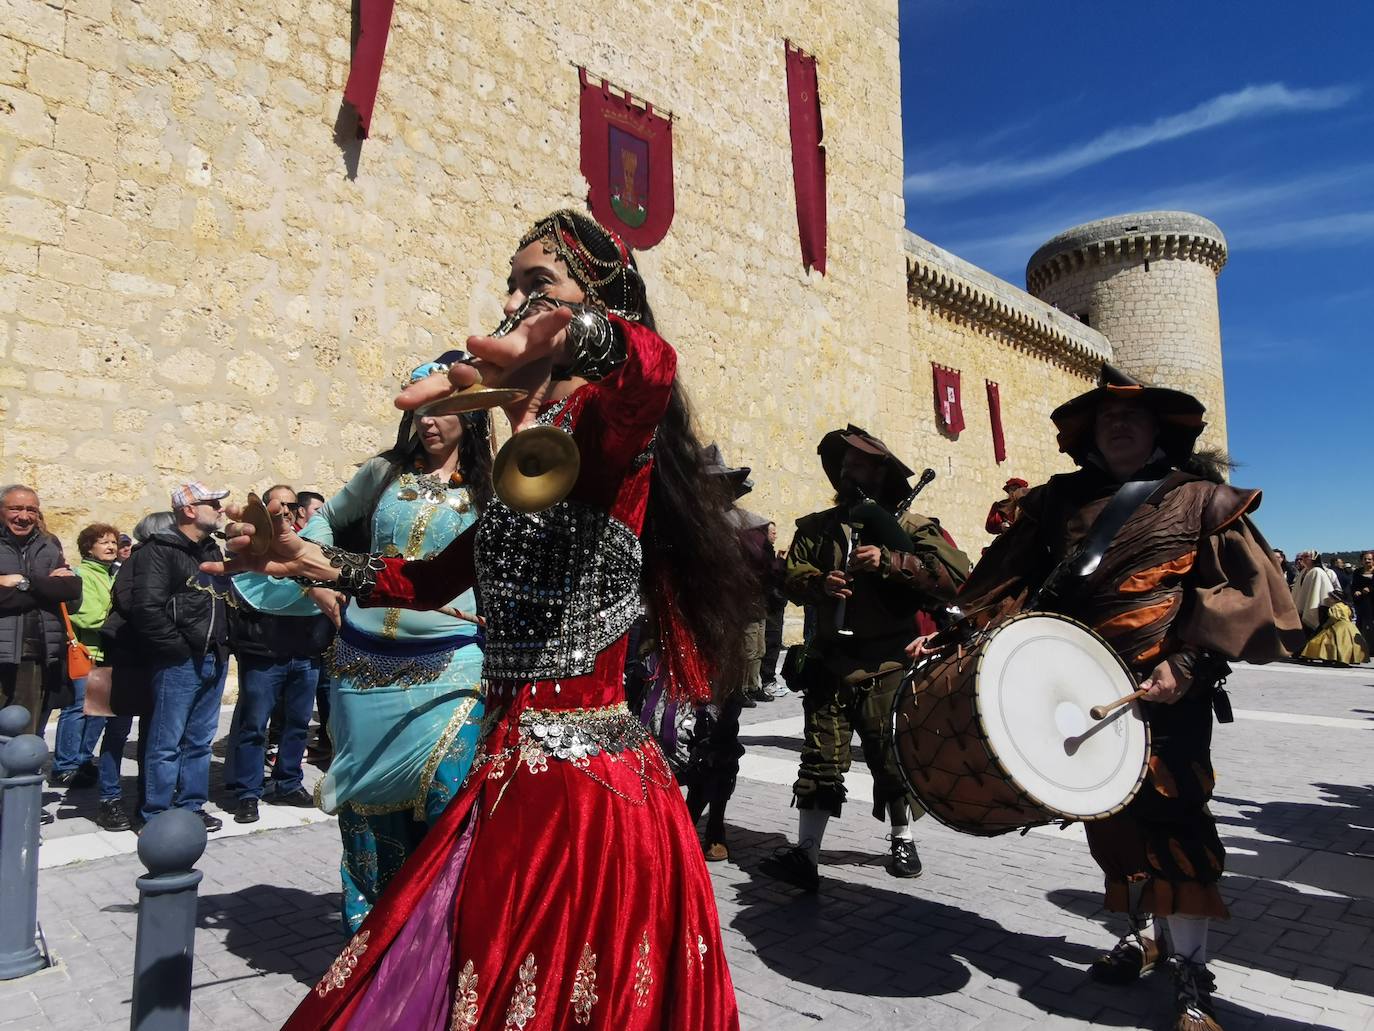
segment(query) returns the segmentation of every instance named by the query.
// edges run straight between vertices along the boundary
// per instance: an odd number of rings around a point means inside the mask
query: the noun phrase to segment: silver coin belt
[[[551,757],[563,760],[580,760],[594,757],[603,753],[616,754],[639,748],[650,738],[649,731],[628,709],[624,702],[602,708],[565,710],[525,710],[519,717],[521,742],[530,742]]]

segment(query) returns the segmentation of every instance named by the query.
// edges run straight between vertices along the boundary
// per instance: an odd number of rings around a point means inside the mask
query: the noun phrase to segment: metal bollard
[[[174,808],[155,815],[144,827],[138,843],[138,855],[149,873],[136,881],[140,893],[132,999],[131,1031],[185,1031],[189,1027],[192,966],[197,910],[197,888],[203,874],[192,868],[205,850],[208,835],[199,815],[188,810]]]
[[[46,967],[46,958],[37,943],[37,890],[39,831],[43,778],[40,771],[49,754],[41,737],[25,734],[12,738],[0,748],[0,760],[7,773],[0,783],[5,803],[0,815],[0,974],[0,980],[15,979]]]
[[[24,733],[29,721],[29,713],[24,707],[17,705],[9,705],[0,710],[0,748],[7,744],[10,739]],[[0,761],[0,777],[4,777],[4,767]]]

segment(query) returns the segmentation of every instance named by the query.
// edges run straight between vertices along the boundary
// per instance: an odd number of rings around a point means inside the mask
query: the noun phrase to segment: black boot
[[[1212,996],[1215,986],[1215,979],[1205,965],[1191,962],[1178,956],[1171,956],[1165,962],[1173,979],[1175,994],[1175,1016],[1174,1031],[1223,1031],[1217,1018]]]
[[[819,886],[818,866],[811,861],[808,850],[801,845],[779,848],[769,857],[764,859],[759,866],[760,871],[766,875],[813,894],[817,893]]]

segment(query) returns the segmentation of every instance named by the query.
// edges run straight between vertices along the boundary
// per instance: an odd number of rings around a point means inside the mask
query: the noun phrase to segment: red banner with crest
[[[931,362],[932,366],[937,414],[940,426],[946,433],[953,435],[962,431],[965,427],[965,420],[962,412],[960,390],[960,374],[957,370]]]
[[[589,183],[589,205],[595,218],[635,249],[651,248],[665,237],[674,216],[671,119],[656,112],[651,104],[637,100],[606,81],[590,77],[584,68],[580,68],[581,171]]]

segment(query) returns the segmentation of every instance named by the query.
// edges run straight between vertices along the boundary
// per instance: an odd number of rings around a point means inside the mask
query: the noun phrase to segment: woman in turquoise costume
[[[349,935],[357,929],[388,882],[439,816],[466,776],[475,750],[484,713],[480,690],[482,639],[472,592],[468,590],[437,611],[364,608],[351,601],[340,617],[338,636],[327,660],[331,686],[329,731],[335,747],[333,762],[315,792],[322,810],[338,814],[342,841],[343,918]],[[363,464],[348,484],[313,517],[301,535],[325,544],[356,542],[356,546],[398,557],[425,558],[438,553],[475,521],[492,494],[490,421],[484,411],[466,414],[402,419],[395,447]],[[332,607],[332,593],[315,591],[308,597],[296,583],[248,573],[234,579],[241,596],[255,607],[284,614],[309,614]],[[412,382],[462,355],[452,352],[413,371]]]

